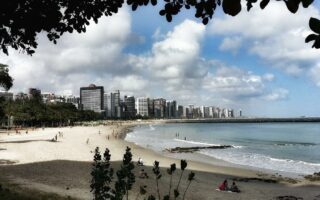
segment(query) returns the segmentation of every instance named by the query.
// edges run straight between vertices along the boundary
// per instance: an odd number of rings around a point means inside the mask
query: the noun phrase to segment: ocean
[[[221,149],[201,150],[199,153],[207,156],[225,161],[234,165],[261,170],[267,170],[292,174],[299,175],[313,174],[315,172],[320,172],[320,123],[229,123],[178,123],[174,124],[166,124],[146,125],[135,127],[133,131],[126,136],[126,140],[161,153],[167,148],[216,145],[232,145],[234,148],[226,149]],[[175,136],[179,133],[179,137]]]

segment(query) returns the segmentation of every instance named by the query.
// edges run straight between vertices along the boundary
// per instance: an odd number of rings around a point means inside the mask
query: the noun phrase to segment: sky
[[[243,11],[235,17],[224,15],[219,7],[213,19],[205,26],[195,18],[192,10],[184,11],[169,23],[158,12],[162,5],[143,7],[134,12],[127,7],[122,8],[119,13],[111,17],[102,17],[97,24],[91,23],[84,34],[73,33],[63,35],[57,45],[51,44],[43,33],[38,35],[39,45],[33,57],[11,49],[8,56],[0,53],[0,62],[9,65],[10,73],[14,79],[14,85],[10,92],[27,92],[27,88],[34,87],[39,88],[43,92],[52,92],[58,94],[70,94],[79,95],[79,88],[93,84],[104,86],[106,93],[119,89],[122,95],[133,95],[137,97],[163,97],[169,100],[175,99],[181,105],[192,104],[233,108],[237,112],[241,109],[245,116],[276,117],[320,116],[320,107],[318,103],[320,98],[320,50],[312,49],[312,43],[307,44],[303,41],[311,31],[308,26],[309,18],[314,17],[320,18],[320,8],[318,2],[306,9],[301,7],[297,14],[291,14],[286,8],[284,2],[271,1],[267,8],[261,10],[257,4],[248,13],[243,6]]]

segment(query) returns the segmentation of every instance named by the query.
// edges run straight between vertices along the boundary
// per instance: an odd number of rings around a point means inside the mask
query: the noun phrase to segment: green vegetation
[[[103,200],[107,199],[116,200],[129,199],[129,191],[133,188],[135,181],[135,174],[133,173],[134,165],[132,158],[131,150],[128,146],[122,160],[122,164],[120,168],[116,173],[117,178],[116,179],[115,184],[112,184],[113,179],[114,171],[111,167],[110,159],[111,157],[109,150],[110,149],[106,149],[104,153],[102,159],[98,146],[95,151],[94,160],[93,166],[91,174],[92,178],[90,187],[94,197],[94,200]],[[172,182],[172,178],[176,170],[176,164],[171,164],[171,165],[167,172],[170,176],[170,181],[168,193],[164,192],[168,190],[159,187],[159,182],[162,176],[160,169],[159,162],[157,161],[154,162],[153,172],[155,181],[156,194],[148,194],[147,185],[140,186],[140,190],[138,195],[135,199],[140,199],[157,200],[155,199],[164,200],[168,200],[173,199],[175,200],[179,197],[184,200],[186,196],[188,190],[195,177],[195,173],[190,172],[187,179],[187,186],[184,190],[179,188],[182,178],[184,172],[187,167],[187,163],[185,160],[181,160],[180,166],[181,172],[179,176],[179,181],[175,187],[173,187]],[[184,192],[182,194],[180,196],[180,191]],[[171,191],[173,190],[173,196]]]
[[[2,87],[6,90],[8,90],[12,87],[13,83],[13,79],[12,78],[9,74],[8,66],[0,63],[0,87]]]
[[[101,115],[92,111],[82,111],[78,110],[74,105],[70,103],[66,103],[46,104],[42,102],[40,98],[33,98],[31,99],[21,99],[13,101],[8,101],[0,100],[0,121],[2,118],[2,122],[6,122],[6,121],[9,116],[13,116],[14,120],[14,125],[19,126],[57,126],[72,125],[76,121],[85,121],[96,120],[101,119]]]

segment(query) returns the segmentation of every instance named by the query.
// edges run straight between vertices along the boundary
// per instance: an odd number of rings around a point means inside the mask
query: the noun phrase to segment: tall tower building
[[[121,112],[120,103],[120,91],[118,90],[114,91],[116,92],[111,93],[111,108],[110,106],[111,112],[111,117],[121,117],[121,113],[120,110]]]
[[[125,113],[126,117],[131,118],[135,117],[136,115],[135,104],[135,100],[134,96],[126,96],[124,97]]]
[[[163,118],[165,117],[166,103],[166,99],[160,98],[156,99],[154,99],[154,114],[155,118]]]
[[[135,103],[136,105],[137,115],[140,115],[144,117],[149,117],[149,111],[148,113],[149,108],[148,103],[149,99],[146,97],[141,97],[137,98]]]
[[[92,84],[88,86],[90,87],[81,87],[80,90],[80,99],[81,109],[84,110],[92,110],[92,111],[101,113],[103,111],[104,107],[104,90],[103,86],[97,86],[93,84]]]

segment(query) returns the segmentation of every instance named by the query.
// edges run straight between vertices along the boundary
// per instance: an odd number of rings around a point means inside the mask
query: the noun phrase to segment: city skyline
[[[302,9],[294,16],[287,12],[280,11],[284,5],[279,2],[271,2],[264,12],[255,7],[248,15],[245,11],[236,18],[225,16],[218,13],[215,19],[207,26],[203,26],[200,21],[195,21],[190,13],[185,12],[171,23],[167,23],[162,17],[151,13],[152,8],[142,8],[133,14],[127,7],[110,19],[102,18],[98,25],[92,24],[88,29],[87,33],[80,35],[76,34],[63,36],[57,45],[50,44],[43,35],[39,34],[39,47],[33,57],[11,51],[9,56],[1,55],[0,62],[10,66],[10,73],[15,80],[12,92],[26,91],[30,87],[38,87],[46,91],[62,94],[71,94],[79,95],[78,86],[93,83],[105,86],[105,91],[113,91],[118,89],[129,95],[163,97],[167,99],[174,99],[185,104],[196,102],[205,105],[210,101],[222,107],[231,107],[236,110],[243,109],[249,116],[291,117],[308,116],[319,116],[320,109],[316,102],[320,98],[319,77],[320,55],[319,51],[310,48],[310,44],[304,44],[304,38],[310,31],[307,22],[310,16],[316,17],[320,16],[317,3],[307,9]],[[262,29],[260,24],[265,24],[271,29]],[[286,19],[290,19],[293,23],[286,25]],[[252,19],[256,19],[256,23],[247,17],[253,15]],[[271,11],[273,18],[267,16]],[[280,17],[283,20],[272,20]],[[118,24],[115,28],[114,23]]]
[[[125,94],[121,95],[120,90],[116,90],[108,93],[108,92],[104,90],[104,86],[97,86],[93,83],[88,86],[80,87],[80,96],[70,95],[62,95],[51,92],[42,92],[40,88],[29,88],[27,93],[21,92],[16,93],[0,91],[0,97],[3,97],[7,100],[17,100],[30,99],[40,97],[43,103],[47,104],[66,103],[71,103],[79,110],[89,110],[101,114],[105,118],[116,118],[120,119],[133,118],[137,116],[160,119],[163,118],[173,119],[184,118],[226,118],[243,117],[241,108],[239,111],[239,115],[235,114],[234,108],[222,108],[213,104],[207,105],[200,105],[194,104],[182,105],[173,99],[167,99],[160,97],[141,97],[129,96]]]

